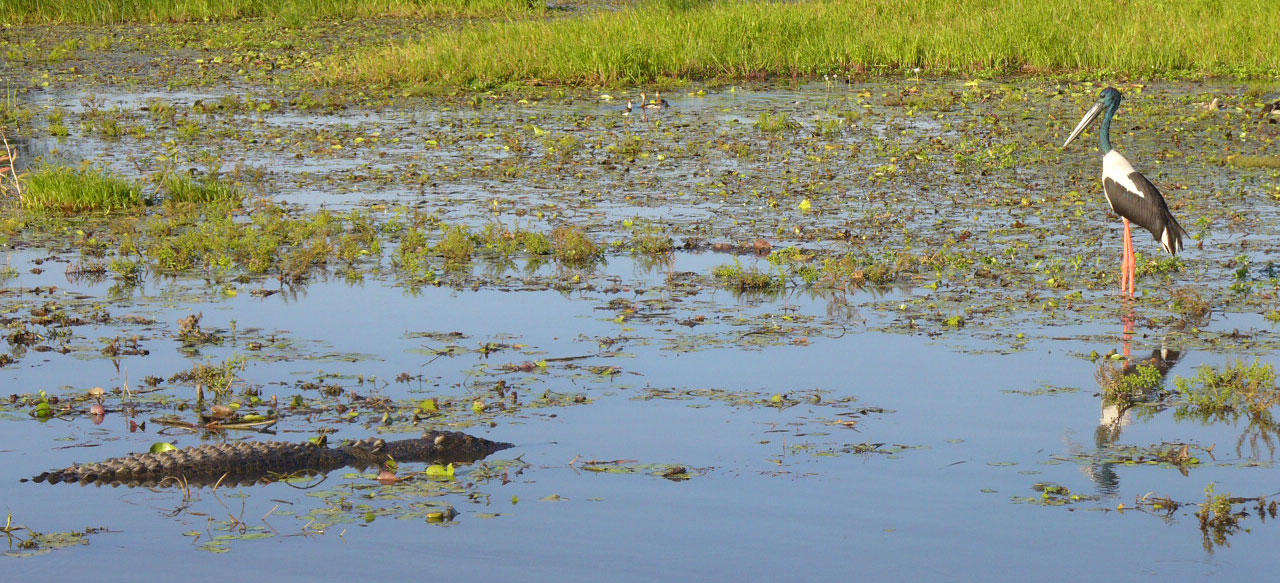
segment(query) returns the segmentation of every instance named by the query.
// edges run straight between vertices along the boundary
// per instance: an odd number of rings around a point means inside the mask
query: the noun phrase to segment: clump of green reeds
[[[1280,29],[1280,12],[1267,0],[1158,2],[1137,9],[1110,0],[995,2],[983,0],[896,0],[781,2],[732,0],[673,7],[661,1],[640,2],[617,10],[591,12],[572,18],[496,21],[441,31],[425,38],[361,52],[323,69],[322,77],[329,82],[399,84],[421,83],[485,88],[533,80],[584,85],[642,83],[656,79],[739,78],[767,75],[816,75],[836,71],[870,72],[922,68],[933,72],[1103,71],[1139,74],[1270,76],[1280,72],[1280,50],[1276,50],[1275,31]]]
[[[77,168],[62,166],[46,166],[28,173],[21,201],[23,206],[31,210],[68,213],[102,211],[109,212],[139,207],[145,203],[141,186],[137,182],[117,176],[105,170],[93,168]]]
[[[188,175],[182,174],[172,174],[161,178],[161,184],[167,192],[166,201],[176,203],[209,204],[238,206],[243,203],[245,196],[243,189],[233,183],[210,177],[198,180]]]
[[[506,16],[545,10],[545,3],[536,0],[216,0],[6,0],[0,3],[0,23],[11,24],[73,23],[100,24],[127,22],[158,22],[224,20],[243,18],[279,18],[298,21],[342,18],[463,18]]]

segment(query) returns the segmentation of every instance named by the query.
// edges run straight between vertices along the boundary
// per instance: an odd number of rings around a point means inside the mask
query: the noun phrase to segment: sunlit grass
[[[161,22],[217,20],[258,17],[278,17],[289,20],[306,21],[329,18],[412,17],[491,17],[544,10],[545,3],[534,0],[3,0],[0,4],[0,23],[10,24],[63,23],[99,24],[125,22]]]
[[[1269,76],[1280,72],[1280,13],[1267,0],[1154,2],[1137,9],[1111,0],[1000,2],[977,0],[752,2],[732,0],[722,2],[688,3],[651,1],[570,18],[491,22],[442,31],[423,39],[368,50],[326,66],[321,74],[326,81],[359,84],[433,84],[488,89],[510,83],[629,84],[665,79],[746,78],[763,75],[805,75],[923,68],[930,72],[1092,71],[1145,74]]]

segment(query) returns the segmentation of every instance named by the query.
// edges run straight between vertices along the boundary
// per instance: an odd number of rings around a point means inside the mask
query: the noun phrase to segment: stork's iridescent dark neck
[[[1105,155],[1112,150],[1110,139],[1110,131],[1112,119],[1118,109],[1123,98],[1120,92],[1112,88],[1107,88],[1103,93],[1102,98],[1107,108],[1101,127],[1101,130],[1099,135],[1101,152]]]
[[[1103,119],[1099,136],[1101,152],[1105,155],[1110,152],[1112,148],[1109,136],[1112,118],[1118,108],[1118,102],[1112,102],[1108,107],[1107,111]]]

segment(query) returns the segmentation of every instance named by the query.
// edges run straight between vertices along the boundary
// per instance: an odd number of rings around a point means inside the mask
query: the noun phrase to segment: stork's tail
[[[1189,236],[1187,232],[1170,213],[1166,212],[1162,227],[1159,234],[1152,232],[1165,251],[1174,256],[1183,249],[1183,236]]]

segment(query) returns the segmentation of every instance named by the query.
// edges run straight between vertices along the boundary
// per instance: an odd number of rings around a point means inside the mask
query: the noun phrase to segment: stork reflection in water
[[[1118,441],[1124,428],[1132,422],[1131,409],[1135,406],[1161,399],[1164,379],[1169,372],[1183,357],[1185,352],[1168,347],[1162,342],[1160,346],[1152,349],[1148,356],[1136,359],[1132,354],[1132,344],[1135,331],[1134,313],[1130,310],[1122,319],[1123,331],[1121,336],[1122,344],[1120,351],[1104,356],[1098,366],[1096,374],[1101,390],[1101,417],[1094,433],[1094,451],[1089,455],[1094,461],[1082,469],[1095,484],[1100,494],[1112,495],[1118,492],[1119,479],[1114,466],[1123,462],[1102,460],[1112,458],[1111,451]]]

